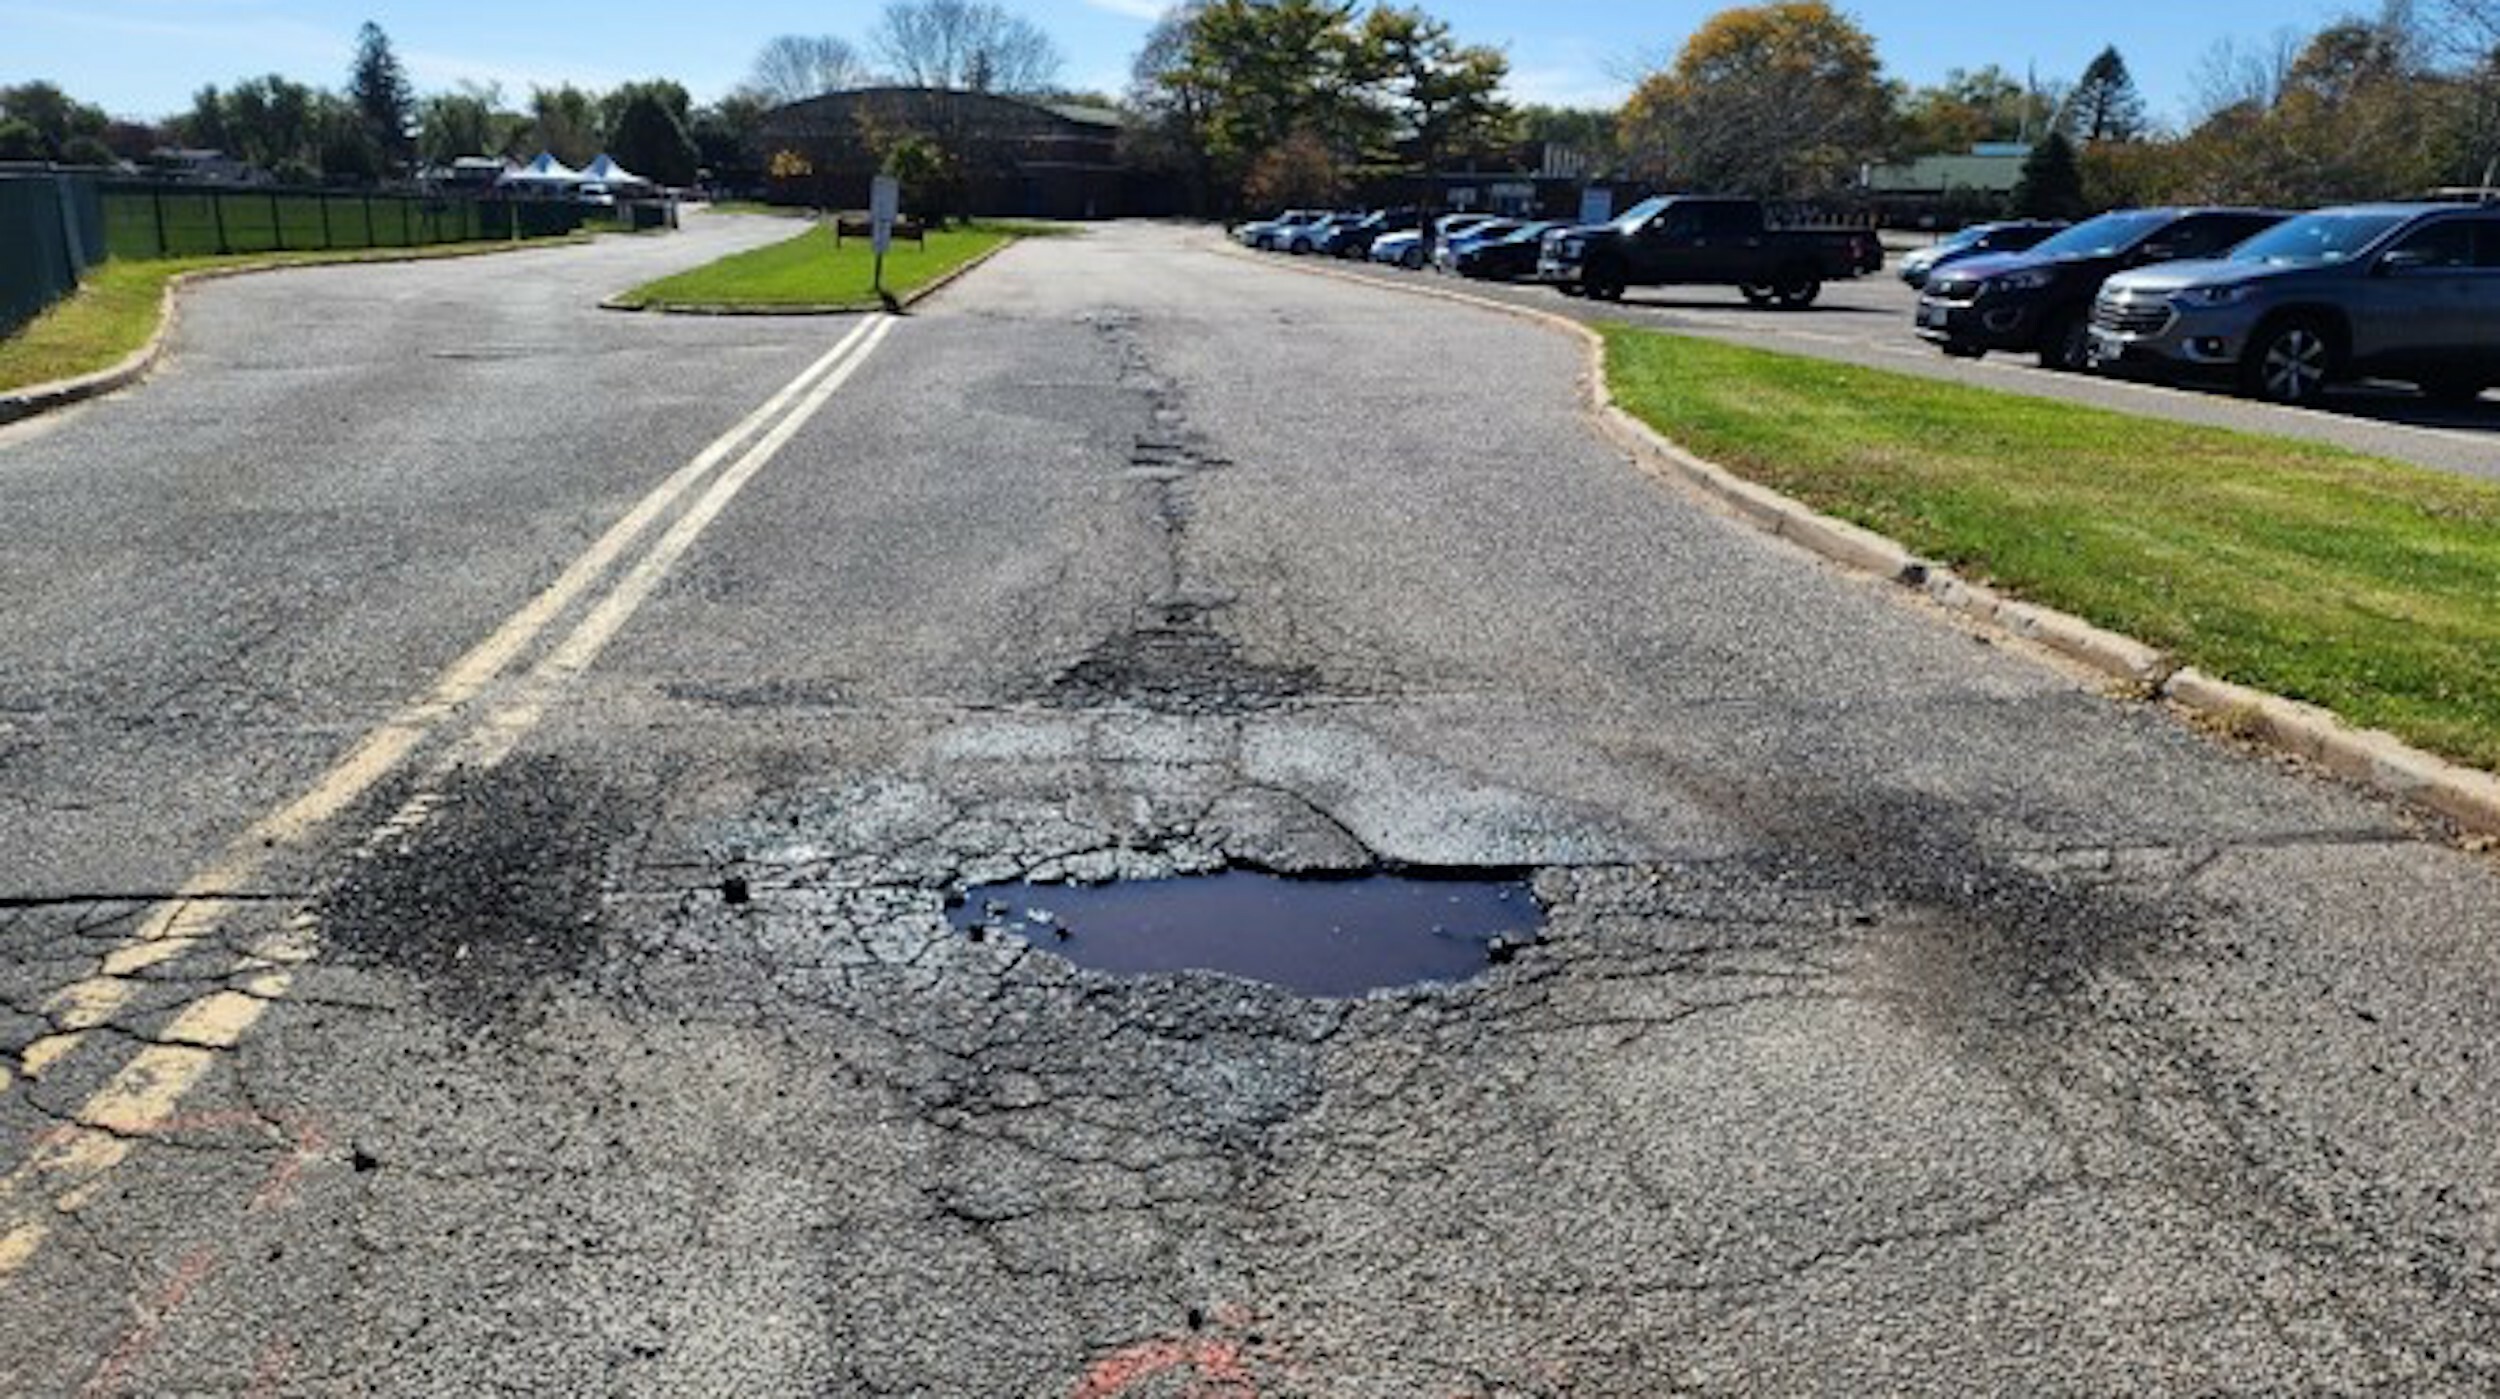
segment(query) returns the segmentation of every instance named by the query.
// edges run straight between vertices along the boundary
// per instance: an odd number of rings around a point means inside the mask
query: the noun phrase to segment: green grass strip
[[[1701,456],[2010,592],[2162,647],[2205,672],[2324,706],[2349,720],[2487,770],[2500,770],[2500,486],[2309,443],[2177,423],[1620,326],[1604,327],[1611,386],[1622,407]]]
[[[144,346],[156,331],[166,284],[181,273],[240,266],[291,266],[349,262],[428,260],[579,241],[569,236],[520,242],[453,243],[421,247],[295,252],[270,252],[148,260],[111,259],[93,269],[74,292],[0,342],[0,392],[81,376],[111,368]]]
[[[640,309],[810,309],[862,309],[875,307],[873,251],[867,238],[845,238],[838,249],[830,226],[819,226],[779,243],[735,255],[637,288],[617,299],[617,304]],[[897,239],[887,256],[885,288],[898,297],[912,293],[1015,237],[1031,236],[1034,230],[1024,225],[976,224],[928,232],[924,245]]]

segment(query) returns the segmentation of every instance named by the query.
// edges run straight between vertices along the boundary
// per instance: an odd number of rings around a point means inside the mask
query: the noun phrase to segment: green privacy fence
[[[0,171],[0,334],[7,334],[76,287],[83,271],[108,257],[136,260],[274,252],[416,247],[436,244],[557,236],[577,231],[596,210],[574,202],[135,183],[80,173],[37,171]]]
[[[106,257],[105,220],[96,186],[69,176],[47,175],[0,179],[0,334],[6,334],[76,286],[83,270]]]
[[[139,259],[280,251],[384,248],[561,235],[582,227],[585,207],[567,202],[349,194],[309,191],[107,186],[101,199],[106,241],[111,256]]]

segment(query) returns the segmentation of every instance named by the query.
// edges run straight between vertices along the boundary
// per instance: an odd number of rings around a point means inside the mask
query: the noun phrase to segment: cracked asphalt
[[[170,370],[142,389],[0,442],[0,1059],[2,1389],[17,1394],[1239,1396],[2490,1393],[2500,1388],[2500,1109],[2491,1092],[2500,869],[2374,798],[2229,746],[1750,531],[1627,463],[1581,417],[1578,345],[1529,324],[1222,256],[1207,235],[1131,225],[1020,245],[890,329],[499,758],[391,773],[303,840],[273,840],[182,952],[136,970],[109,1017],[31,1076],[21,1060],[65,1027],[55,991],[93,973],[172,893],[542,589],[633,503],[828,350],[852,323],[675,321],[598,314],[598,295],[786,230],[718,219],[683,234],[463,264],[333,270],[209,286],[192,299]],[[1338,875],[1382,867],[1527,871],[1549,918],[1544,940],[1472,983],[1329,1002],[1206,975],[1125,981],[946,927],[949,893],[994,880],[1144,878],[1238,867]],[[101,1121],[87,1111],[135,1054],[205,1063],[173,1110]],[[220,991],[258,1016],[230,1046],[181,1027]],[[7,1272],[12,1219],[49,1231]]]

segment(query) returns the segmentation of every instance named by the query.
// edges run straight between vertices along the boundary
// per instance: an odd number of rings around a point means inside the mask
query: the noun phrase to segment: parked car
[[[1373,211],[1356,222],[1338,228],[1320,250],[1341,258],[1368,258],[1375,240],[1386,235],[1415,229],[1420,225],[1421,212],[1412,208]]]
[[[1534,276],[1545,235],[1564,226],[1554,222],[1537,222],[1522,225],[1500,238],[1473,243],[1454,259],[1454,270],[1462,276],[1481,280],[1520,281]]]
[[[2311,404],[2335,381],[2367,376],[2410,381],[2434,399],[2469,403],[2500,380],[2500,206],[2454,204],[2385,204],[2321,210],[2285,221],[2240,244],[2224,259],[2177,262],[2112,276],[2099,293],[2092,320],[2091,352],[2097,367],[2140,368],[2164,377],[2229,376],[2245,393],[2284,404]]]
[[[2214,257],[2287,218],[2279,211],[2230,208],[2163,208],[2113,212],[2057,233],[2024,253],[1976,257],[1933,274],[1915,312],[1917,332],[1950,356],[1976,358],[1995,350],[2036,352],[2043,366],[2079,371],[2088,361],[2091,310],[2103,281],[2119,271],[2154,263]]]
[[[1912,288],[1923,288],[1931,275],[1940,268],[1979,256],[2027,251],[2050,236],[2070,226],[2066,221],[2023,220],[1977,224],[1954,232],[1933,245],[1904,255],[1898,270],[1899,277]]]
[[[1459,252],[1508,235],[1522,226],[1522,221],[1508,218],[1493,218],[1441,239],[1432,253],[1431,261],[1434,268],[1445,273],[1454,271]]]
[[[1322,250],[1339,229],[1349,227],[1363,217],[1358,213],[1328,213],[1313,221],[1285,231],[1279,240],[1279,247],[1296,256],[1307,255]]]
[[[1420,229],[1381,236],[1372,246],[1371,261],[1389,263],[1413,269],[1423,268],[1426,260]],[[1491,219],[1491,215],[1471,214],[1444,215],[1434,223],[1436,243],[1462,234]]]
[[[1287,210],[1271,219],[1246,223],[1234,229],[1232,237],[1242,245],[1263,251],[1273,251],[1284,245],[1280,240],[1289,237],[1293,231],[1315,222],[1326,215],[1326,211],[1305,209]]]
[[[1628,287],[1670,285],[1735,286],[1752,304],[1802,308],[1813,303],[1825,281],[1854,278],[1882,267],[1883,248],[1871,229],[1787,229],[1774,226],[1761,203],[1752,199],[1669,196],[1645,200],[1609,224],[1572,228],[1547,235],[1541,250],[1537,278],[1573,293],[1599,299],[1620,299]]]

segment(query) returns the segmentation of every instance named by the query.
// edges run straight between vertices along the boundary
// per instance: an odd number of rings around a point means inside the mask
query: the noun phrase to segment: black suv
[[[1976,358],[1992,350],[2036,351],[2043,366],[2080,371],[2090,362],[2090,323],[2094,302],[2104,279],[2123,270],[2173,260],[2213,258],[2288,217],[2279,211],[2227,208],[2165,209],[2115,211],[2061,232],[2022,254],[1978,258],[1937,271],[1918,301],[1917,332],[1951,356]]]

